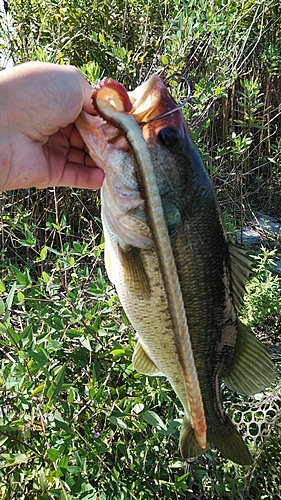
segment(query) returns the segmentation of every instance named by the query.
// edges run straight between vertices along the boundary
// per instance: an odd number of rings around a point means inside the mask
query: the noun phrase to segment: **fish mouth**
[[[134,90],[129,92],[120,84],[109,78],[103,80],[93,88],[93,96],[97,89],[102,89],[103,94],[102,98],[107,100],[113,106],[122,108],[122,112],[129,113],[142,128],[143,136],[147,143],[153,143],[157,142],[157,137],[160,130],[168,126],[173,127],[182,135],[184,135],[184,121],[182,115],[178,110],[177,104],[168,92],[165,84],[158,75],[153,74],[147,81],[143,83]],[[123,134],[111,123],[103,119],[100,114],[93,100],[93,109],[95,114],[91,115],[82,110],[75,123],[81,136],[88,147],[90,155],[98,167],[105,172],[109,168],[106,159],[113,150],[120,150],[125,152],[129,150],[129,146]],[[114,101],[113,93],[111,91],[116,85],[118,90],[115,93],[115,97],[119,95],[120,103]],[[174,109],[175,112],[163,117],[161,115]],[[149,122],[157,118],[153,123]]]
[[[148,121],[163,113],[163,109],[165,105],[165,111],[170,110],[167,107],[166,99],[164,99],[163,90],[167,96],[166,88],[160,78],[156,75],[152,75],[150,79],[142,84],[133,91],[127,93],[133,106],[131,112],[135,119],[138,124],[147,122]]]
[[[168,92],[165,83],[160,78],[160,77],[154,74],[149,79],[134,90],[127,93],[133,106],[131,112],[137,123],[143,125],[147,122],[152,120],[159,116],[172,110],[178,111],[177,104]],[[179,121],[179,113],[174,113],[176,114],[170,118],[176,118],[176,121]]]

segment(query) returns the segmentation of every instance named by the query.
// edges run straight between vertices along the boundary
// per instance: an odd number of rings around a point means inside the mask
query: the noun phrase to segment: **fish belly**
[[[167,305],[167,300],[157,255],[154,248],[148,249],[138,249],[141,265],[139,274],[136,270],[139,266],[135,259],[132,264],[135,272],[133,276],[127,272],[127,266],[124,262],[124,255],[120,259],[120,251],[115,235],[103,220],[105,239],[106,267],[110,280],[114,284],[123,307],[132,325],[136,331],[138,339],[147,356],[152,360],[158,370],[158,374],[164,375],[169,381],[181,402],[189,419],[188,403],[182,377],[182,371],[178,356],[173,327]]]

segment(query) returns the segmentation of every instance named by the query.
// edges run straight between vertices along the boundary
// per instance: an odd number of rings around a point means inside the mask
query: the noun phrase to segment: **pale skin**
[[[81,137],[74,123],[82,109],[93,115],[93,108],[91,102],[91,87],[79,70],[72,66],[35,62],[29,62],[4,71],[0,71],[0,191],[27,188],[31,187],[44,188],[58,186],[69,186],[77,188],[97,189],[101,187],[104,176],[103,172],[95,166]]]

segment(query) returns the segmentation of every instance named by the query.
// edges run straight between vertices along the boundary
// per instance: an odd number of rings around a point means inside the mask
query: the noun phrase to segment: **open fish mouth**
[[[143,136],[147,143],[154,141],[159,131],[167,126],[167,121],[166,117],[169,113],[169,128],[174,128],[184,133],[182,117],[179,111],[180,107],[167,91],[164,82],[156,75],[152,75],[150,79],[142,84],[134,90],[127,92],[123,86],[111,78],[106,78],[94,87],[94,93],[98,93],[100,101],[104,102],[123,113],[127,113],[134,118],[135,122],[141,126],[143,130]],[[95,109],[96,112],[94,116],[88,114],[82,111],[76,122],[78,129],[82,130],[82,134],[89,148],[91,156],[99,168],[106,171],[108,164],[104,159],[105,144],[112,144],[114,149],[128,151],[128,143],[124,138],[124,133],[120,133],[120,126],[114,126],[110,120],[106,119]],[[157,118],[157,124],[153,124],[153,128],[148,125]],[[95,143],[95,147],[91,147]]]

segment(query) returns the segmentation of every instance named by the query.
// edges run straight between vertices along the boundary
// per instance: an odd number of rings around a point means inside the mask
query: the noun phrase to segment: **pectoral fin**
[[[138,341],[135,348],[132,361],[133,361],[134,369],[140,373],[151,376],[163,375],[155,364],[147,354],[142,346],[139,341]]]
[[[122,248],[121,246],[118,246],[119,257],[122,268],[124,284],[136,297],[140,297],[143,299],[147,298],[148,300],[150,297],[150,289],[149,280],[145,271],[141,258],[140,254],[141,250],[137,248],[130,246],[126,246],[126,248]]]
[[[269,355],[264,347],[259,341],[248,329],[244,324],[238,323],[238,335],[231,367],[227,374],[223,376],[225,382],[229,388],[236,392],[247,395],[251,395],[262,391],[271,384],[276,374],[275,366],[271,360]]]
[[[109,280],[114,284],[114,276],[112,263],[110,257],[110,252],[107,244],[105,239],[104,257],[105,265],[105,266]]]

